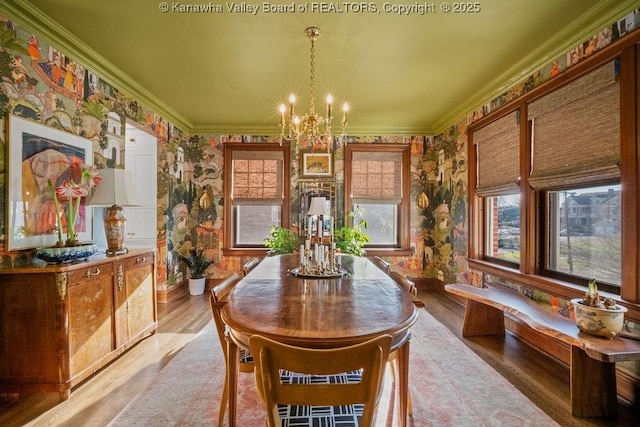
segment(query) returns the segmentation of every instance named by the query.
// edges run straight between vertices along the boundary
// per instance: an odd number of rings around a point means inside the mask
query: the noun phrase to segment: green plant
[[[272,226],[269,237],[264,239],[264,243],[267,248],[270,248],[269,255],[293,253],[298,248],[298,235],[289,229],[275,226]]]
[[[205,278],[205,272],[210,265],[214,262],[205,254],[203,249],[191,248],[187,255],[179,255],[179,260],[185,263],[189,269],[190,273],[190,278],[194,279]]]
[[[365,256],[366,252],[364,249],[365,244],[370,241],[370,237],[362,229],[367,229],[368,225],[366,219],[362,218],[357,224],[352,227],[343,226],[335,230],[334,234],[335,238],[336,248],[340,249],[340,253],[346,253],[361,256]],[[348,214],[353,217],[353,213]]]

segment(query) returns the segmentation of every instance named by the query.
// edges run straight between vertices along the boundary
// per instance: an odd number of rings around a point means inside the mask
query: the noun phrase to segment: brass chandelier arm
[[[280,104],[281,122],[280,126],[281,128],[280,143],[286,141],[291,142],[295,141],[299,145],[301,139],[304,139],[314,147],[326,147],[327,152],[333,148],[333,138],[331,126],[333,97],[330,95],[327,96],[327,109],[325,118],[315,113],[315,42],[320,34],[320,30],[316,27],[309,27],[305,30],[305,34],[311,43],[310,54],[310,106],[309,113],[300,117],[294,113],[294,105],[296,101],[296,96],[292,94],[289,98],[288,104]],[[345,141],[346,134],[348,103],[343,104],[342,132],[342,136]]]

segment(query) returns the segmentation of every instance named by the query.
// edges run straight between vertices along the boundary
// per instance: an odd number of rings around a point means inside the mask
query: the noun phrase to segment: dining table
[[[229,391],[229,426],[236,426],[236,417],[239,347],[248,348],[250,336],[257,334],[290,345],[309,348],[334,348],[354,345],[387,333],[393,337],[391,352],[395,350],[398,368],[396,393],[399,397],[399,426],[405,427],[407,422],[408,400],[410,327],[417,321],[418,313],[411,294],[405,290],[367,258],[344,254],[336,255],[341,274],[328,277],[297,275],[300,259],[297,254],[266,256],[253,270],[238,282],[228,296],[221,315],[228,328],[227,350],[227,383]]]

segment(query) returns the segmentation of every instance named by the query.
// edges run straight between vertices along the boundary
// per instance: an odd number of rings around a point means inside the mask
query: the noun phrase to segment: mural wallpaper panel
[[[177,255],[194,246],[202,246],[215,261],[208,273],[211,278],[226,277],[231,271],[240,271],[243,258],[222,256],[223,228],[223,144],[227,142],[277,142],[277,137],[236,135],[188,135],[75,61],[12,22],[9,18],[0,16],[0,107],[3,113],[8,112],[86,137],[93,142],[94,162],[99,167],[123,167],[125,158],[124,125],[129,119],[158,138],[158,289],[167,289],[186,278],[184,266],[177,262]],[[467,149],[466,126],[555,76],[640,26],[637,10],[606,27],[522,80],[494,99],[488,101],[437,136],[350,136],[346,142],[335,138],[334,176],[336,187],[338,216],[343,219],[344,174],[343,143],[411,143],[411,243],[415,253],[410,257],[389,260],[412,277],[436,278],[445,282],[465,281],[479,283],[480,275],[469,271],[465,263],[467,252]],[[4,243],[5,141],[0,138],[0,243]],[[29,256],[27,252],[7,253],[2,245],[2,263],[24,262]],[[296,189],[300,174],[298,157],[291,164],[292,184]],[[293,191],[291,219],[298,218],[298,194]]]

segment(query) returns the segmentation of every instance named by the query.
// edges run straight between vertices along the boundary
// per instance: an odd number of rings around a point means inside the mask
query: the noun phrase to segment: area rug
[[[422,308],[417,323],[413,326],[410,356],[410,391],[413,407],[413,416],[407,420],[409,426],[551,426],[559,425],[467,347],[451,332]],[[144,391],[125,408],[111,423],[111,427],[152,426],[211,426],[217,424],[219,405],[225,371],[223,357],[213,322],[210,322],[157,376]],[[239,373],[237,425],[241,427],[265,427],[265,413],[258,400],[252,374]],[[391,376],[388,368],[383,393],[379,406],[376,427],[391,427],[397,425],[397,406]]]

